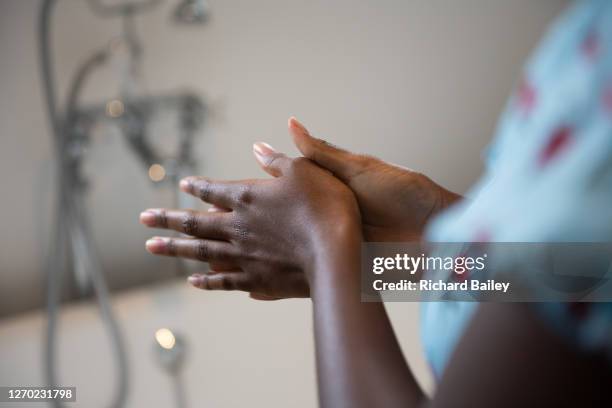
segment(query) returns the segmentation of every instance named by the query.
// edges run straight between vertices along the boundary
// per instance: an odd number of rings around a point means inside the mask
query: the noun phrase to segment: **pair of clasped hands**
[[[422,174],[390,164],[369,156],[353,154],[314,137],[293,117],[287,123],[293,140],[303,157],[291,158],[262,142],[253,144],[254,155],[259,165],[273,178],[232,181],[223,181],[194,176],[181,179],[180,190],[213,205],[208,211],[177,209],[148,209],[140,214],[140,222],[149,227],[180,231],[185,237],[153,237],[146,242],[146,249],[153,254],[194,259],[209,263],[210,271],[190,276],[187,281],[197,288],[211,290],[235,290],[249,292],[253,299],[268,300],[310,296],[310,288],[317,275],[321,263],[340,257],[359,257],[361,241],[380,242],[402,242],[419,240],[430,217],[459,198]]]

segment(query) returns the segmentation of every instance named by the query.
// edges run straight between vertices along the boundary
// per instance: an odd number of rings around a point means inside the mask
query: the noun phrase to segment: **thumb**
[[[269,174],[275,177],[283,175],[288,169],[291,163],[291,159],[284,154],[278,152],[268,144],[264,142],[258,142],[253,145],[253,152],[259,165]]]
[[[310,135],[308,131],[295,117],[291,117],[288,123],[289,129],[293,137],[294,142],[299,151],[307,158],[315,162],[320,166],[330,171],[337,177],[347,183],[353,175],[364,169],[367,163],[366,157],[358,155],[337,147],[321,139],[316,138]]]

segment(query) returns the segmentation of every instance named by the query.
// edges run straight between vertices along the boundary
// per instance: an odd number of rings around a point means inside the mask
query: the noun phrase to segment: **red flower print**
[[[592,31],[586,36],[581,45],[581,50],[582,54],[590,60],[594,60],[597,56],[599,52],[600,48],[600,41],[599,37],[596,32]]]
[[[519,85],[517,92],[517,103],[519,107],[522,111],[526,113],[530,113],[534,108],[536,104],[537,100],[537,91],[526,78],[524,78]]]
[[[539,154],[538,161],[539,166],[542,167],[546,165],[561,152],[567,148],[573,137],[573,130],[567,126],[562,126],[553,132],[546,145]]]
[[[478,230],[474,236],[473,242],[480,243],[487,243],[491,242],[492,235],[490,231],[487,229],[483,228]]]

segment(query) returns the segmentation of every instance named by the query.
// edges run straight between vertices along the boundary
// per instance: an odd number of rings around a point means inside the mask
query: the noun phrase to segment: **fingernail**
[[[180,181],[179,186],[179,188],[184,192],[190,192],[191,190],[191,179],[189,178],[184,178]]]
[[[151,227],[155,227],[157,218],[156,213],[150,210],[146,210],[140,214],[139,220],[141,224]]]
[[[148,240],[147,239],[145,246],[147,250],[151,253],[156,254],[161,253],[165,250],[166,244],[166,240],[160,237],[154,237]]]
[[[273,147],[268,144],[264,142],[258,142],[253,145],[254,152],[259,154],[263,156],[268,156],[272,154],[276,153],[276,151]]]
[[[187,279],[188,283],[195,287],[199,287],[202,281],[202,276],[200,275],[195,274],[190,276]]]
[[[294,117],[292,116],[289,120],[289,126],[295,127],[297,129],[306,134],[309,134],[308,130]]]

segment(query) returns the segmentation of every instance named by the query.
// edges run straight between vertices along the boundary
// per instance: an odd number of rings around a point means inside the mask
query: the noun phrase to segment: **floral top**
[[[442,242],[467,242],[480,240],[484,235],[492,242],[612,242],[612,0],[583,0],[575,3],[551,28],[526,68],[500,122],[496,136],[486,152],[487,171],[468,194],[469,199],[444,212],[431,223],[428,229],[428,240]],[[550,324],[582,350],[603,351],[612,357],[612,303],[537,303],[533,305]],[[422,307],[422,334],[425,350],[436,376],[440,376],[458,340],[476,308],[478,303],[454,302],[423,302]]]

